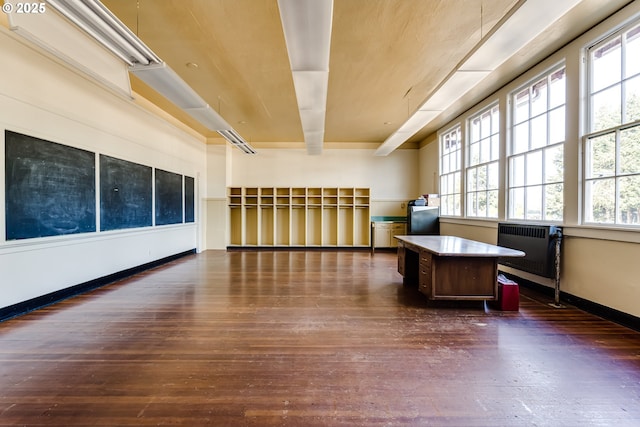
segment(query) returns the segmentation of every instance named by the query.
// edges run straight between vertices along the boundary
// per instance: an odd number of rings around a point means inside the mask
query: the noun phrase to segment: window
[[[590,108],[589,133],[613,128],[640,119],[640,24],[628,30],[615,34],[589,49],[588,53],[590,74]]]
[[[461,138],[461,129],[459,125],[454,128],[440,135],[440,177],[441,215],[457,216],[461,215]]]
[[[470,118],[468,124],[469,135],[467,147],[466,190],[466,216],[471,217],[498,218],[499,146],[499,109],[497,104]]]
[[[613,131],[591,136],[586,139],[585,192],[585,222],[590,223],[633,225],[640,224],[639,216],[640,202],[640,124],[627,128],[618,128]]]
[[[563,195],[566,85],[565,67],[561,66],[552,70],[529,85],[513,93],[510,98],[512,123],[508,162],[508,219],[547,221],[563,221]]]
[[[639,225],[640,195],[640,105],[640,25],[636,22],[611,35],[588,49],[589,73],[589,107],[588,132],[584,141],[585,162],[584,173],[584,222],[617,225]]]

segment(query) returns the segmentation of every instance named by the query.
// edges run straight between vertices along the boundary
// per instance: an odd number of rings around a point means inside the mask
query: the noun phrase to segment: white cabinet
[[[374,248],[381,248],[390,247],[391,237],[391,230],[388,224],[377,222],[379,223],[374,223]]]
[[[406,235],[406,224],[398,222],[374,222],[374,248],[393,248],[397,247],[397,242],[394,236],[399,235]]]

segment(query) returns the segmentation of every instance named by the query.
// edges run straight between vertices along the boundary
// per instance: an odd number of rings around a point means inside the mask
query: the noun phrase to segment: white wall
[[[25,44],[12,33],[0,26],[0,55],[2,59],[0,72],[0,308],[185,251],[195,248],[201,249],[205,245],[201,225],[206,206],[197,199],[206,193],[206,150],[204,142],[170,124],[133,103],[131,99],[116,95]],[[9,241],[5,241],[4,129],[59,143],[190,176],[196,178],[196,223],[137,229]]]
[[[420,148],[419,153],[419,186],[420,194],[439,194],[439,155],[437,138],[435,136],[431,136],[431,138],[426,141],[426,145]]]
[[[227,169],[227,158],[232,149],[226,145],[207,145],[207,192],[205,199],[207,215],[206,220],[206,249],[224,249],[227,245],[228,222],[227,215],[226,183],[228,174]]]
[[[622,231],[613,228],[580,226],[580,159],[582,98],[584,80],[582,74],[582,49],[605,34],[612,28],[621,25],[640,13],[640,2],[634,2],[620,12],[574,41],[475,106],[469,106],[468,114],[459,117],[443,126],[443,130],[456,122],[463,121],[483,107],[498,98],[503,107],[510,92],[562,60],[566,60],[567,80],[567,106],[566,110],[567,136],[565,147],[565,182],[564,241],[561,274],[561,290],[578,297],[636,316],[640,316],[640,264],[636,260],[640,259],[640,232],[633,230]],[[497,237],[497,221],[482,221],[459,218],[442,218],[441,232],[495,244]],[[421,157],[421,166],[431,167],[432,161]],[[547,286],[549,281],[543,278],[533,279]],[[422,149],[430,151],[431,144]],[[500,206],[506,206],[503,197]],[[500,220],[506,219],[503,213]],[[503,143],[506,136],[502,135]]]
[[[232,151],[232,165],[230,186],[327,187],[370,187],[372,200],[392,199],[405,200],[418,197],[418,162],[417,151],[413,149],[395,151],[388,156],[374,156],[374,149],[324,149],[322,155],[314,156],[307,155],[305,150],[297,149],[260,149],[257,155],[246,155],[236,150]]]
[[[405,205],[408,200],[415,199],[420,195],[418,183],[419,168],[418,151],[414,149],[405,149],[397,150],[387,156],[374,156],[374,149],[325,149],[321,155],[313,156],[307,155],[305,149],[259,149],[257,155],[246,155],[235,149],[230,151],[231,161],[228,186],[250,187],[366,187],[371,188],[371,216],[387,215],[392,216],[406,215]]]

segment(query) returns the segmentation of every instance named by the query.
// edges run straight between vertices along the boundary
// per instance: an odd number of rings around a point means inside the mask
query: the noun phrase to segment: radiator
[[[561,239],[562,235],[562,227],[551,225],[541,225],[506,223],[498,223],[497,245],[524,251],[526,255],[524,257],[500,258],[499,263],[503,265],[544,277],[551,278],[556,278],[555,256],[556,248],[556,239]]]

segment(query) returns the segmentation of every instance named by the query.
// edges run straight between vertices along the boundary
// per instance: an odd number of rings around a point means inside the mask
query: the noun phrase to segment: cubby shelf
[[[370,188],[270,187],[231,187],[227,190],[229,214],[229,246],[238,247],[274,247],[370,247]]]

